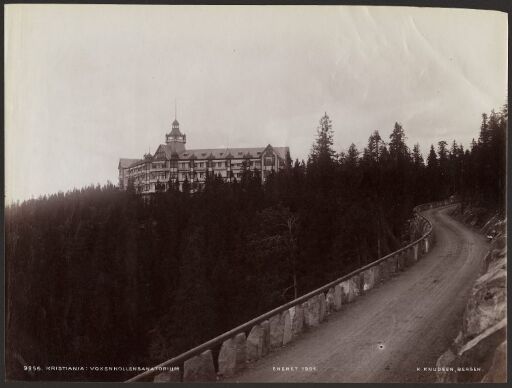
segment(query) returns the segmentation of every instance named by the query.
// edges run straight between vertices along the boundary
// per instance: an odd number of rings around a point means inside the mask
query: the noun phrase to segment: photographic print
[[[137,382],[298,382],[434,383],[506,382],[507,348],[507,247],[506,194],[508,13],[490,10],[378,6],[235,5],[11,4],[5,6],[5,368],[6,381]]]

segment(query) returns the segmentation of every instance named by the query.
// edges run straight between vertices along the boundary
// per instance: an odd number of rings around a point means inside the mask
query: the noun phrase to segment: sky
[[[5,18],[5,173],[6,203],[109,181],[117,183],[119,157],[138,158],[162,144],[175,116],[175,100],[180,128],[187,136],[187,148],[290,146],[291,158],[306,159],[316,135],[319,120],[326,111],[333,123],[335,151],[346,150],[352,142],[362,151],[374,129],[387,141],[396,120],[403,125],[410,148],[417,142],[425,155],[432,143],[455,140],[467,147],[473,137],[477,139],[482,113],[501,108],[507,96],[507,14],[494,11],[400,7],[321,6],[166,6],[144,5],[38,5],[6,5]]]

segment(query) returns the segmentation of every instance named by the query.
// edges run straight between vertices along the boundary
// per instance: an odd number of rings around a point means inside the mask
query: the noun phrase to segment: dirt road
[[[355,302],[332,314],[318,328],[302,334],[298,339],[255,363],[249,365],[243,373],[225,381],[255,382],[435,382],[435,372],[422,370],[426,368],[435,367],[437,358],[443,353],[457,335],[467,297],[480,271],[482,260],[488,246],[484,238],[448,216],[446,208],[424,212],[425,216],[433,223],[437,241],[431,251],[412,267],[360,297]]]

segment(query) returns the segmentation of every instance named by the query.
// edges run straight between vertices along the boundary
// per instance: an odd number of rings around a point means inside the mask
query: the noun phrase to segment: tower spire
[[[167,134],[166,135],[166,144],[172,143],[170,142],[176,143],[176,142],[185,144],[186,140],[186,135],[182,134],[179,127],[179,123],[177,120],[177,103],[175,98],[174,105],[174,113],[175,117],[174,120],[171,125],[171,132]]]

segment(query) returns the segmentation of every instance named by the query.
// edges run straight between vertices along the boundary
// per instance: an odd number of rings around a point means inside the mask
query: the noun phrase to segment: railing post
[[[264,334],[263,329],[260,324],[256,324],[251,330],[247,339],[247,361],[255,361],[259,359],[263,356],[263,346]]]
[[[334,309],[338,311],[342,308],[343,298],[343,292],[341,284],[339,284],[334,287]]]
[[[407,267],[409,267],[413,266],[414,262],[414,256],[411,248],[409,248],[404,251],[405,259],[405,263]]]
[[[386,264],[386,261],[379,263],[379,265],[380,281],[383,282],[387,281],[389,278],[389,270]]]
[[[351,279],[352,284],[353,288],[354,297],[356,297],[362,295],[363,288],[362,285],[362,274],[357,274],[359,275],[354,275]]]
[[[304,322],[304,311],[303,304],[299,304],[291,308],[290,311],[293,309],[293,315],[291,312],[292,325],[292,333],[293,337],[295,337],[299,335],[303,330]]]
[[[401,253],[397,253],[398,267],[399,271],[405,271],[405,258],[403,254],[403,252],[399,252]]]
[[[268,320],[264,320],[261,324],[261,327],[263,331],[263,341],[262,352],[262,356],[264,356],[268,354],[270,350],[270,324]]]
[[[363,284],[362,290],[364,294],[364,292],[368,291],[373,288],[373,273],[370,268],[362,272]]]
[[[243,369],[246,363],[246,338],[244,333],[239,333],[233,338],[224,341],[221,347],[218,358],[218,374],[223,377],[228,377],[232,376]]]
[[[388,265],[390,269],[390,274],[393,275],[399,272],[398,264],[398,260],[397,255],[392,255],[391,257],[386,260]]]
[[[322,291],[321,293],[317,295],[319,307],[319,321],[320,323],[324,321],[326,316],[326,309],[327,311],[326,304],[326,298],[324,293]]]
[[[381,266],[379,265],[377,265],[373,267],[374,275],[374,286],[378,286],[380,284],[382,277],[381,270]]]
[[[289,310],[284,310],[281,316],[281,319],[283,323],[283,346],[289,343],[292,339],[292,324]]]
[[[282,346],[283,342],[283,335],[284,325],[281,318],[281,314],[278,314],[270,318],[269,322],[270,328],[270,348],[275,349]]]
[[[215,381],[216,377],[211,350],[207,350],[197,356],[195,356],[188,360],[184,361],[184,371],[183,382],[206,382]]]
[[[319,305],[318,301],[316,297],[311,297],[306,303],[304,310],[304,321],[306,328],[310,328],[318,326],[319,322]]]
[[[336,310],[335,307],[335,294],[334,287],[331,287],[328,291],[326,295],[326,314],[328,315],[332,313],[332,312]]]
[[[351,303],[355,298],[356,297],[354,287],[355,289],[355,285],[352,277],[351,279],[340,282],[340,286],[342,290],[342,304],[349,303]]]

